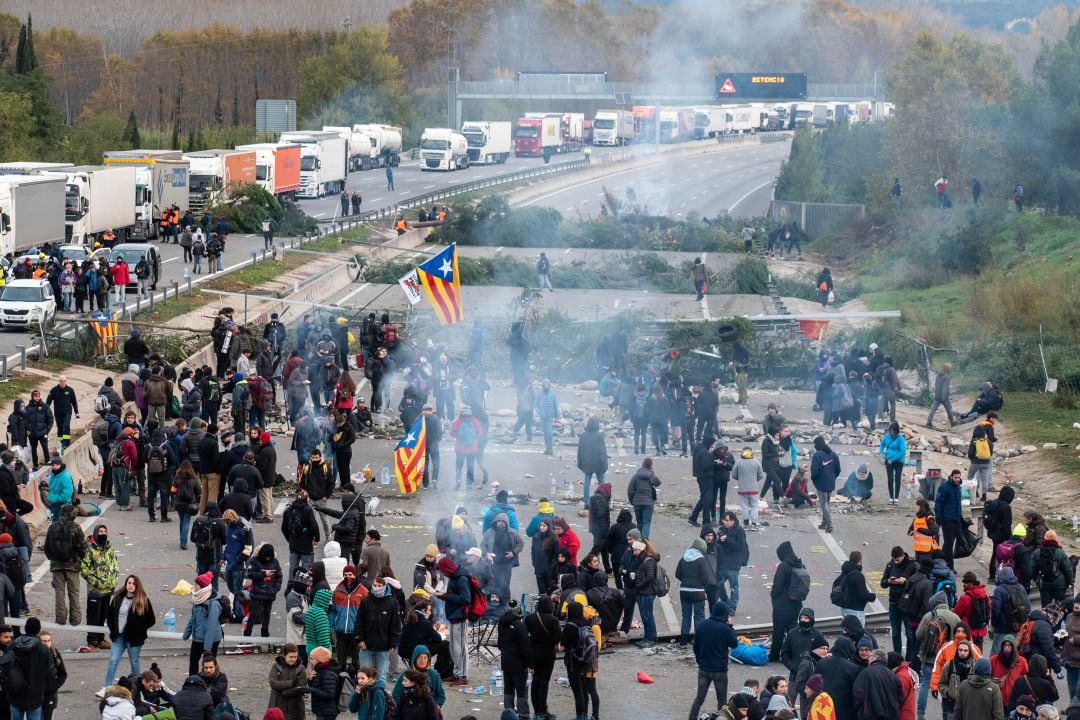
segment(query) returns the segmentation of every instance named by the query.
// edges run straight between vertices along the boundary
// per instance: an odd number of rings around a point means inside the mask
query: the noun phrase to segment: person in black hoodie
[[[416,647],[420,645],[426,646],[433,661],[433,665],[442,680],[452,677],[453,669],[449,654],[449,645],[435,629],[431,618],[432,608],[430,601],[422,595],[414,592],[407,601],[406,612],[398,645],[398,658],[411,658]]]
[[[555,720],[555,715],[548,713],[548,693],[561,633],[560,624],[553,614],[554,603],[550,596],[544,595],[538,599],[535,612],[525,617],[524,624],[529,634],[530,648],[530,655],[533,671],[533,681],[530,691],[530,697],[535,717],[541,717],[545,720]]]
[[[567,605],[567,619],[562,629],[559,644],[561,649],[564,653],[564,660],[570,687],[574,697],[575,712],[577,720],[581,720],[587,717],[589,697],[585,685],[586,673],[590,671],[584,664],[575,659],[574,652],[579,643],[581,631],[592,632],[588,622],[584,616],[584,607],[579,603],[570,601]]]
[[[58,688],[55,663],[51,652],[35,635],[25,634],[13,640],[9,647],[4,651],[4,655],[14,654],[14,661],[21,670],[25,683],[25,688],[20,692],[6,691],[6,699],[12,710],[31,711],[25,713],[24,717],[32,717],[31,712],[37,711],[37,717],[41,717],[42,708],[46,699],[57,692]]]
[[[740,524],[735,513],[731,511],[724,511],[719,524],[716,529],[719,554],[717,560],[717,579],[719,596],[727,602],[729,609],[733,614],[737,611],[739,600],[739,571],[749,563],[749,549],[744,528]]]
[[[186,678],[181,689],[174,697],[174,712],[177,720],[212,720],[214,704],[205,682],[201,676],[193,674]]]
[[[696,630],[704,620],[705,603],[707,598],[705,588],[716,583],[716,567],[707,554],[707,544],[701,537],[695,538],[690,548],[685,551],[677,566],[675,574],[680,584],[680,600],[682,612],[682,620],[679,642],[680,648],[686,648],[689,643],[691,619]]]
[[[232,485],[232,491],[225,494],[219,505],[223,514],[228,510],[232,510],[249,523],[253,516],[253,510],[252,495],[247,481],[243,478],[237,478]]]
[[[858,551],[852,551],[849,555],[849,559],[843,563],[838,580],[841,584],[842,590],[840,602],[841,614],[845,616],[854,616],[862,622],[865,620],[865,608],[867,604],[876,600],[876,594],[869,590],[865,576],[862,569],[862,553]]]
[[[589,606],[596,610],[602,631],[605,635],[616,634],[624,603],[624,599],[622,591],[608,586],[608,577],[606,573],[598,572],[592,576],[592,584],[586,593]]]
[[[814,610],[808,607],[803,607],[799,612],[796,625],[785,634],[780,655],[781,662],[789,669],[789,685],[793,685],[802,656],[813,647],[825,641],[823,634],[814,627],[816,620]]]
[[[1018,645],[1021,655],[1028,659],[1030,667],[1035,656],[1041,656],[1043,660],[1056,673],[1061,674],[1063,670],[1060,658],[1055,648],[1053,635],[1054,630],[1050,623],[1046,614],[1040,609],[1034,609],[1028,615],[1028,619],[1031,623],[1030,639],[1026,644],[1018,635]],[[1023,636],[1023,626],[1020,632]]]
[[[341,510],[335,510],[324,505],[313,506],[315,511],[337,518],[338,522],[331,526],[334,541],[338,542],[341,548],[341,556],[350,559],[353,565],[359,565],[360,554],[362,549],[362,539],[366,532],[366,502],[362,496],[357,496],[355,486],[350,482],[342,485]]]
[[[532,665],[530,635],[523,620],[516,600],[510,600],[504,613],[498,623],[498,637],[497,644],[501,655],[500,662],[504,677],[503,707],[514,709],[516,695],[516,708],[519,720],[530,720],[527,682],[529,669]]]
[[[715,440],[710,439],[697,445],[692,453],[692,473],[697,482],[699,490],[699,498],[688,519],[689,524],[699,528],[697,520],[700,513],[703,524],[708,525],[713,522],[715,510],[715,465],[713,451]]]
[[[800,715],[805,717],[808,711],[809,701],[805,693],[806,682],[813,674],[818,673],[818,664],[830,653],[827,641],[823,637],[813,641],[808,650],[801,655],[797,663],[797,668],[794,674],[794,679],[788,681],[787,690],[788,704],[795,705],[791,698],[799,698]]]
[[[255,625],[261,622],[261,637],[269,637],[269,627],[274,599],[281,590],[283,582],[281,566],[275,556],[274,546],[269,543],[263,543],[254,556],[247,561],[246,576],[251,582],[250,592],[251,596],[250,611],[248,622],[242,633],[246,636],[251,636]]]
[[[555,569],[555,560],[558,549],[558,538],[555,534],[551,519],[542,519],[538,524],[538,529],[531,539],[531,560],[538,588],[538,592],[542,595],[550,593],[555,587],[553,580]]]
[[[696,630],[693,647],[698,670],[697,677],[697,692],[689,713],[689,720],[696,720],[711,686],[715,687],[718,709],[722,707],[727,697],[729,657],[730,650],[736,646],[738,641],[730,622],[730,612],[728,606],[721,600],[712,605],[710,617]]]
[[[1055,683],[1050,674],[1051,670],[1047,663],[1047,658],[1039,654],[1035,653],[1028,658],[1028,670],[1027,674],[1018,678],[1012,687],[1011,694],[1006,703],[1006,709],[1010,711],[1015,710],[1018,701],[1021,696],[1029,695],[1035,698],[1038,704],[1052,704],[1059,699],[1059,694]]]
[[[824,691],[833,699],[833,704],[836,709],[836,720],[856,720],[853,698],[853,686],[861,668],[854,660],[856,653],[855,644],[847,637],[841,636],[834,641],[831,654],[817,663],[817,673],[823,676],[825,683]]]
[[[891,558],[884,570],[880,584],[882,588],[888,590],[889,614],[893,651],[902,654],[902,637],[908,634],[908,641],[909,645],[914,643],[914,632],[907,633],[908,624],[899,603],[907,585],[907,579],[917,571],[918,565],[906,552],[901,546],[893,546],[891,553]]]
[[[797,598],[792,596],[794,576],[797,570],[805,570],[803,563],[797,556],[790,542],[785,540],[777,547],[776,554],[780,561],[775,572],[771,589],[773,635],[769,653],[769,662],[779,662],[785,635],[798,618],[805,597]]]
[[[629,547],[627,540],[627,533],[636,527],[633,521],[633,515],[629,509],[623,508],[617,516],[616,523],[611,526],[603,544],[604,551],[610,554],[615,582],[618,589],[623,590],[623,576],[620,570],[624,557]]]
[[[996,499],[986,504],[983,514],[983,527],[988,537],[992,542],[992,550],[989,563],[989,581],[993,583],[996,579],[996,564],[995,559],[998,546],[1011,538],[1013,526],[1011,502],[1015,499],[1015,490],[1007,485],[1002,487]]]

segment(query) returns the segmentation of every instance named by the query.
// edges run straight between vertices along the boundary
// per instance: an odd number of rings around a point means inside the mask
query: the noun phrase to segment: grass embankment
[[[1043,443],[1056,443],[1066,445],[1056,450],[1047,451],[1048,455],[1060,469],[1074,477],[1080,477],[1080,455],[1074,449],[1080,438],[1080,430],[1073,428],[1073,423],[1080,420],[1080,410],[1077,406],[1067,407],[1069,401],[1062,402],[1062,398],[1055,400],[1055,396],[1036,392],[1008,394],[1002,413],[1008,428],[1015,432],[1027,442],[1041,448]]]

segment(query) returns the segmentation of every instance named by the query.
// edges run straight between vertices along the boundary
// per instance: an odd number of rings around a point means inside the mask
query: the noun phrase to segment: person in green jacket
[[[426,673],[428,680],[428,690],[440,708],[444,705],[446,698],[442,681],[438,673],[431,665],[431,653],[425,645],[417,645],[413,651],[410,663],[411,668]],[[403,681],[405,670],[397,678],[391,694],[396,704],[400,704],[403,698],[404,690]]]
[[[374,667],[361,667],[357,673],[356,689],[348,704],[348,710],[356,714],[358,720],[383,720],[386,713],[386,693],[384,680],[378,679],[378,673]]]
[[[327,612],[332,597],[331,590],[324,588],[317,591],[312,602],[305,615],[305,641],[308,654],[317,647],[332,648],[330,625]]]

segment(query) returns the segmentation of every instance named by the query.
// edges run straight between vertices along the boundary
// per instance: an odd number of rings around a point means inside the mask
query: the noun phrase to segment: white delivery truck
[[[712,138],[725,132],[725,108],[720,106],[705,106],[695,108],[694,137],[699,139]]]
[[[598,110],[592,124],[593,133],[592,144],[596,146],[619,146],[628,144],[633,141],[635,134],[633,114],[629,111],[623,110]]]
[[[753,132],[756,128],[760,121],[751,105],[730,105],[724,107],[724,132],[731,134],[740,134]]]
[[[465,137],[460,133],[448,128],[426,128],[422,134],[420,144],[421,170],[446,170],[451,171],[469,166],[468,143]]]
[[[369,137],[370,149],[365,159],[361,164],[361,170],[390,166],[395,167],[399,165],[402,146],[402,131],[400,127],[378,124],[354,124],[352,128],[354,133],[361,133]]]
[[[486,121],[468,121],[463,123],[461,134],[466,138],[468,145],[468,155],[470,163],[479,164],[504,164],[512,152],[512,123],[508,122]]]
[[[158,236],[162,212],[175,205],[183,215],[189,208],[189,181],[190,161],[183,159],[180,151],[136,149],[128,151],[105,151],[103,161],[106,166],[125,165],[136,167],[136,188],[135,192],[136,222],[132,235],[133,240],[145,240]]]
[[[77,166],[44,174],[65,179],[65,239],[68,244],[92,245],[108,233],[112,233],[113,239],[105,238],[106,244],[125,241],[131,234],[135,225],[135,201],[136,169],[131,166]]]
[[[65,236],[64,212],[66,178],[57,176],[17,174],[0,174],[0,254],[16,254],[33,247],[40,247],[47,242],[58,244],[63,243]]]
[[[300,145],[300,165],[301,187],[296,196],[303,198],[315,198],[341,193],[344,189],[347,176],[347,141],[336,132],[309,131],[283,132],[278,141]]]

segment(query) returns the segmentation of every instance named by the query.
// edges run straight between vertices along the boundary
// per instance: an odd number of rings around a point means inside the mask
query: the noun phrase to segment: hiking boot
[[[173,522],[171,518],[167,516],[162,516],[161,518],[161,522],[164,523],[168,523]]]
[[[156,522],[156,518],[153,516],[149,516],[148,521],[152,523]]]
[[[688,518],[687,522],[694,527],[701,527],[701,524],[692,518]]]
[[[102,639],[96,643],[96,647],[100,649],[105,650],[111,649],[112,646],[111,643],[108,639]]]

